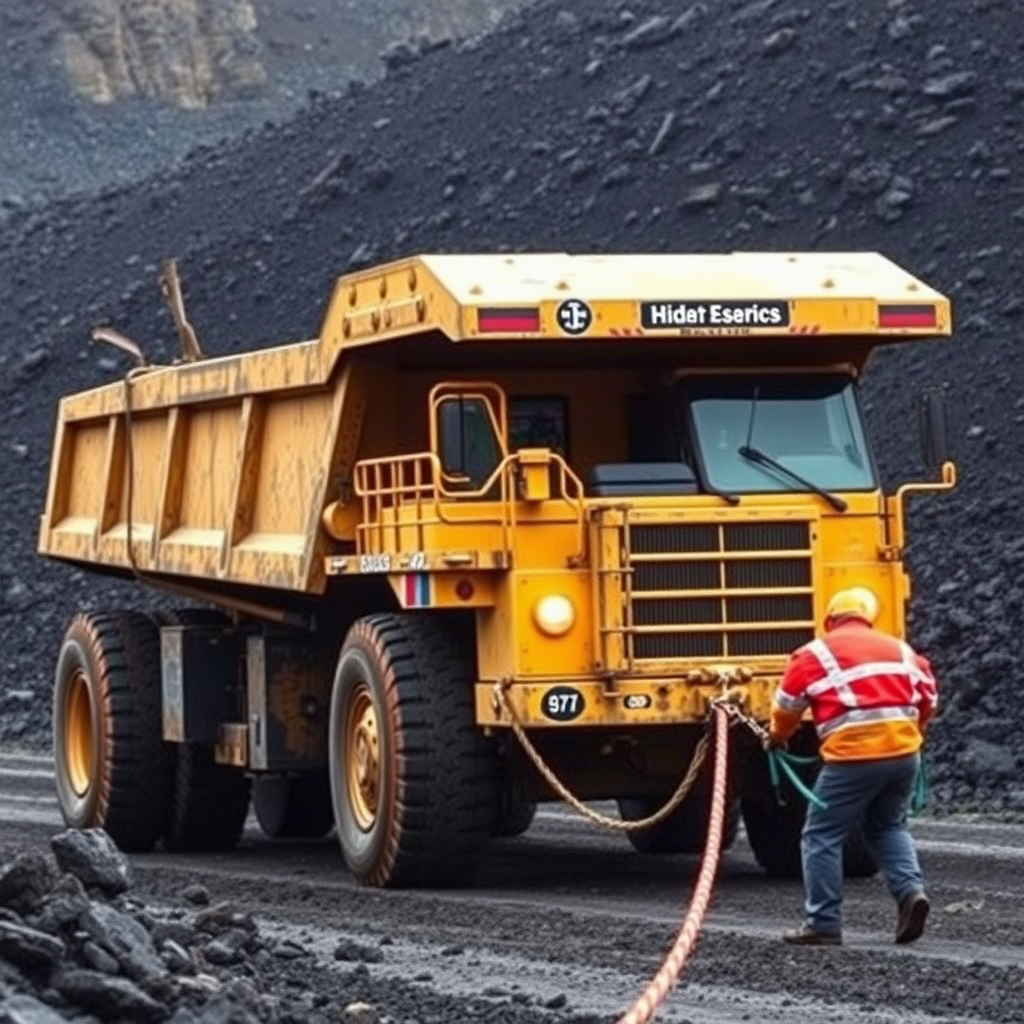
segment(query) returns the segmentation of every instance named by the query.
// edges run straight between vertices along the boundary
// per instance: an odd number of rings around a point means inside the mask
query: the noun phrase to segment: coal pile
[[[128,864],[104,831],[67,831],[52,838],[52,856],[28,851],[0,868],[0,1020],[8,1024],[47,1024],[68,1019],[193,1024],[320,1021],[325,1019],[309,997],[288,1000],[264,991],[263,979],[274,974],[272,962],[306,958],[300,946],[263,937],[255,920],[224,903],[183,911],[157,912],[132,898]],[[200,905],[209,898],[198,885],[182,895]],[[377,1020],[367,1005],[365,1021]]]
[[[227,901],[211,902],[209,891],[199,883],[185,884],[169,905],[146,902],[125,858],[103,830],[68,830],[52,837],[50,854],[29,849],[0,867],[0,1024],[94,1024],[98,1021],[149,1024],[421,1024],[480,1019],[499,1024],[598,1024],[598,1017],[569,1011],[565,995],[545,999],[506,990],[460,995],[434,992],[421,977],[407,979],[387,970],[389,937],[372,942],[341,938],[331,952],[312,950],[307,930],[259,920]]]
[[[334,99],[320,98],[288,124],[256,132],[239,143],[197,150],[186,163],[133,187],[86,195],[36,211],[7,211],[0,262],[2,440],[0,549],[1,733],[27,744],[45,737],[45,694],[63,621],[72,608],[140,602],[140,592],[39,562],[32,553],[56,398],[62,392],[114,379],[124,368],[116,356],[85,341],[90,325],[108,321],[142,341],[153,359],[171,356],[173,331],[154,284],[159,258],[178,255],[192,317],[207,351],[217,353],[315,335],[333,276],[348,269],[420,251],[568,250],[645,251],[756,249],[878,249],[953,297],[956,339],[881,353],[869,368],[864,395],[887,485],[921,477],[912,405],[921,385],[948,385],[960,473],[957,492],[911,499],[908,560],[914,577],[912,639],[936,663],[945,704],[929,738],[933,809],[1024,810],[1024,747],[1016,741],[1024,722],[1014,669],[1023,656],[1024,540],[1015,511],[1024,460],[1024,368],[1017,340],[1024,309],[1019,243],[1024,207],[1019,177],[1024,116],[1024,8],[1010,0],[967,0],[957,5],[839,0],[811,6],[764,0],[671,5],[663,0],[568,0],[531,7],[482,41],[394,58],[388,79]]]

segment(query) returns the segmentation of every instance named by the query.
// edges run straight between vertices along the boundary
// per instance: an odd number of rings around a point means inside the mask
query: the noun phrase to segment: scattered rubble
[[[70,1020],[85,1024],[103,1021],[143,1024],[420,1024],[485,1019],[494,1024],[541,1024],[552,1019],[550,1010],[564,1011],[567,1000],[513,999],[508,993],[459,996],[434,993],[413,980],[373,979],[369,968],[385,959],[378,947],[349,939],[338,942],[333,963],[319,960],[303,941],[303,931],[263,925],[231,900],[209,904],[204,887],[187,886],[170,906],[150,906],[137,897],[126,860],[105,832],[67,830],[51,838],[52,855],[28,850],[0,867],[0,1024],[53,1024]],[[598,1024],[593,1018],[558,1012],[559,1024]]]
[[[179,909],[158,911],[132,898],[128,863],[105,832],[68,830],[52,838],[52,857],[28,851],[0,869],[0,1020],[7,1024],[43,1024],[89,1013],[100,1019],[204,1024],[322,1020],[311,1004],[286,1007],[280,996],[267,993],[261,983],[266,962],[282,955],[275,940],[263,937],[255,920],[226,902],[189,914]],[[287,956],[310,958],[302,949],[292,949]]]

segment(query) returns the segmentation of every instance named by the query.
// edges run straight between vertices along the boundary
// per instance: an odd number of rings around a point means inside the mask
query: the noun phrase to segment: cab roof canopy
[[[679,364],[754,358],[755,362],[814,363],[839,359],[860,364],[875,345],[951,334],[950,300],[887,258],[874,252],[826,253],[746,252],[713,254],[471,254],[419,255],[338,278],[321,328],[321,343],[334,358],[343,350],[409,339],[397,346],[402,362],[483,366],[525,360],[538,366],[588,359],[616,363],[616,356]],[[456,359],[453,350],[467,343],[474,347]]]

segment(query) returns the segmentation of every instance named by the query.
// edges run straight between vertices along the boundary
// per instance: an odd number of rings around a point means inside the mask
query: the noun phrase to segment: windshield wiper
[[[740,497],[732,493],[719,490],[714,488],[709,484],[705,484],[704,488],[705,492],[723,500],[729,505],[734,506],[740,504]]]
[[[736,452],[742,457],[756,464],[771,468],[786,475],[808,489],[826,500],[832,507],[841,512],[845,512],[848,507],[847,501],[815,484],[766,453],[748,444],[739,447]]]

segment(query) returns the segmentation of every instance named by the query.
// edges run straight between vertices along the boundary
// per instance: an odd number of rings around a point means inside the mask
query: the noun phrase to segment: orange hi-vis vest
[[[809,706],[820,742],[819,755],[826,761],[854,761],[893,757],[915,753],[922,744],[922,731],[938,706],[936,682],[929,663],[904,642],[855,619],[840,624],[821,639],[815,639],[794,652],[773,699],[771,731],[774,738],[785,741],[794,731]]]

